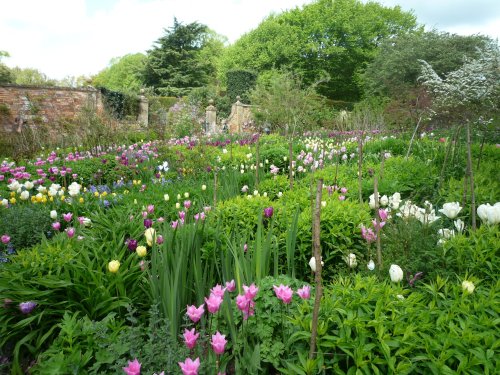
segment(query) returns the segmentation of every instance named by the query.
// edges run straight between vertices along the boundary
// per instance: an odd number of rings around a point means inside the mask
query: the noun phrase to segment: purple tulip
[[[147,218],[145,219],[144,220],[144,224],[145,228],[149,228],[152,227],[153,223],[153,221],[151,219]]]
[[[138,245],[138,244],[137,240],[133,239],[128,239],[126,242],[127,248],[132,252],[134,252],[136,249]]]
[[[264,216],[267,218],[271,218],[273,215],[274,210],[272,206],[265,208],[264,211]]]
[[[33,310],[37,305],[37,303],[33,301],[29,301],[27,302],[22,302],[19,304],[19,308],[22,314],[28,314],[32,312]]]
[[[10,241],[11,237],[6,234],[5,234],[1,236],[1,242],[5,244],[8,244]]]

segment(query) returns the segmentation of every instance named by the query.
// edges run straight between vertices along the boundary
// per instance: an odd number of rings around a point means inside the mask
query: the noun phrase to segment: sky
[[[97,0],[6,0],[1,3],[0,22],[0,51],[7,51],[11,56],[1,60],[11,67],[34,68],[44,73],[50,78],[61,79],[67,76],[92,75],[107,67],[112,58],[149,50],[155,41],[164,34],[164,30],[172,26],[174,16],[184,24],[196,21],[205,25],[228,38],[231,44],[243,34],[257,27],[261,21],[271,13],[277,13],[310,3],[315,0]],[[480,33],[500,40],[500,0],[379,0],[385,6],[400,5],[404,11],[413,11],[419,23],[443,31],[464,35]]]

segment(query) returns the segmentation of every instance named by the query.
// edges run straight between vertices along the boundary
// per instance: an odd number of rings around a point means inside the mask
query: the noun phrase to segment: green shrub
[[[31,370],[31,374],[123,374],[122,368],[127,366],[127,362],[137,358],[141,364],[141,373],[146,374],[158,373],[164,370],[176,368],[178,360],[183,360],[182,352],[177,341],[170,339],[168,321],[160,317],[158,309],[153,305],[149,311],[149,324],[143,324],[134,315],[133,311],[129,309],[126,322],[116,318],[116,313],[110,313],[100,321],[91,321],[88,317],[78,318],[78,313],[72,314],[66,313],[60,323],[60,333],[49,348],[37,358],[37,363]]]
[[[462,290],[461,281],[440,278],[414,291],[403,289],[397,285],[380,282],[374,277],[363,277],[359,276],[352,278],[340,278],[327,288],[321,303],[317,343],[318,356],[323,362],[323,372],[340,374],[363,373],[387,374],[391,373],[420,374],[464,373],[493,374],[499,369],[498,348],[499,336],[495,326],[499,317],[498,310],[494,306],[498,304],[500,291],[498,282],[489,288],[479,285],[471,296]],[[299,353],[307,352],[311,329],[312,308],[307,305],[295,312],[291,321],[297,330],[290,338],[286,345],[292,347]],[[292,370],[302,366],[297,361],[283,359],[284,374],[297,374]]]
[[[248,104],[249,102],[248,91],[254,88],[256,84],[257,80],[257,73],[247,70],[231,70],[226,73],[227,81],[227,95],[233,104],[236,100],[236,96],[240,96],[242,103]]]
[[[321,208],[321,245],[322,259],[325,264],[324,269],[324,276],[327,280],[331,280],[341,269],[346,269],[347,265],[342,258],[350,253],[356,254],[359,260],[365,258],[366,248],[365,243],[361,236],[360,224],[369,222],[370,218],[370,213],[367,206],[349,200],[343,201],[338,200],[338,196],[336,194],[328,198],[325,197],[326,202],[326,206]],[[312,237],[311,233],[312,219],[310,205],[301,214],[299,218],[297,238],[298,258],[295,260],[299,271],[298,275],[310,275],[310,271],[308,263],[312,255]]]
[[[32,204],[26,205],[22,204],[13,205],[8,209],[0,209],[0,233],[7,234],[11,237],[11,242],[15,250],[19,250],[30,247],[40,242],[44,236],[51,237],[52,234],[51,221],[48,208],[44,206]]]

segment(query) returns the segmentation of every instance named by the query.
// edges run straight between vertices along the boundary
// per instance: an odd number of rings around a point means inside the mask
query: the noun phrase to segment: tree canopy
[[[326,74],[331,78],[316,87],[319,93],[333,99],[353,101],[360,98],[362,90],[359,80],[359,73],[376,55],[377,48],[385,38],[390,38],[417,29],[415,16],[410,13],[404,12],[398,7],[390,8],[371,2],[365,4],[358,0],[319,0],[300,9],[296,8],[278,15],[271,15],[256,28],[242,37],[227,49],[219,64],[219,79],[223,82],[225,73],[232,69],[251,69],[261,74],[274,69],[286,68],[300,75],[305,85],[310,85]]]
[[[162,95],[179,96],[188,94],[194,88],[206,85],[215,73],[215,65],[214,58],[221,50],[223,46],[222,40],[214,33],[209,30],[205,25],[195,22],[185,25],[179,22],[174,17],[174,24],[169,30],[165,29],[165,35],[159,38],[152,49],[148,51],[146,63],[143,72],[144,83]]]
[[[94,86],[104,87],[110,90],[125,92],[138,92],[143,87],[143,83],[141,73],[144,68],[146,60],[146,55],[139,53],[134,54],[129,54],[122,57],[116,58],[111,61],[110,66],[98,73],[92,80]]]
[[[392,97],[399,97],[418,85],[417,79],[421,73],[421,65],[418,60],[424,60],[428,62],[439,76],[443,77],[450,72],[455,70],[462,66],[465,58],[478,58],[481,50],[492,42],[489,38],[480,35],[462,36],[445,32],[429,31],[400,35],[383,43],[377,56],[368,66],[363,76],[365,84],[366,93]]]

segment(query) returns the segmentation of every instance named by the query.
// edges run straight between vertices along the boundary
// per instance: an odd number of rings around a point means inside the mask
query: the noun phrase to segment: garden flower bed
[[[471,208],[465,172],[465,151],[448,158],[451,147],[446,134],[420,136],[408,157],[409,136],[354,132],[333,134],[310,134],[293,140],[293,160],[289,159],[288,139],[275,135],[255,135],[244,138],[189,138],[114,146],[89,153],[83,150],[56,150],[19,164],[6,159],[0,164],[0,370],[17,374],[121,374],[217,374],[305,374],[328,373],[345,374],[434,373],[492,374],[499,372],[499,307],[500,191],[498,172],[500,149],[497,144],[474,145],[475,198],[476,210]],[[313,258],[313,217],[319,207],[321,259]],[[323,288],[317,319],[313,319],[317,286],[316,272],[320,272]],[[478,218],[475,229],[472,218],[474,211]],[[317,341],[311,352],[311,335]]]

